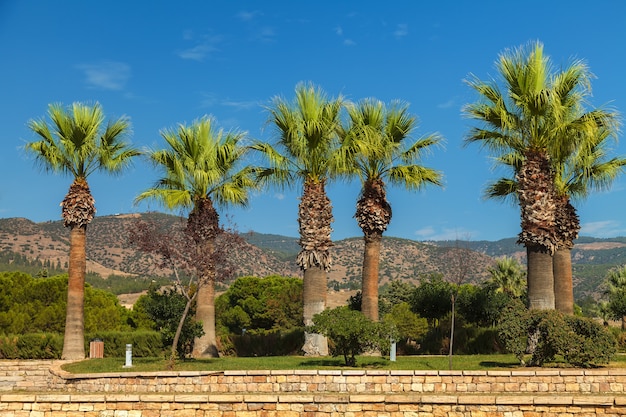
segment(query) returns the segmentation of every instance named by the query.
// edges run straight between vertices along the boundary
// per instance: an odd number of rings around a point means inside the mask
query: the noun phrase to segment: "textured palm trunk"
[[[575,209],[571,204],[568,197],[565,195],[557,197],[556,225],[557,249],[554,255],[553,264],[555,303],[555,308],[563,313],[573,315],[574,309],[573,276],[572,271],[571,250],[574,246],[574,240],[578,237],[578,233],[580,229],[580,221]]]
[[[203,198],[196,202],[193,210],[189,216],[186,230],[194,240],[200,254],[195,261],[199,270],[197,303],[195,319],[202,324],[204,335],[195,339],[192,354],[193,358],[210,357],[219,357],[215,325],[215,266],[212,261],[215,249],[215,241],[219,232],[219,217],[210,198]]]
[[[556,208],[553,175],[547,152],[530,150],[525,155],[525,160],[517,175],[518,187],[518,193],[521,215],[521,231],[517,242],[526,246],[528,269],[527,279],[528,285],[528,304],[530,309],[554,309],[554,281],[552,256],[556,248],[555,224],[556,220]]]
[[[202,323],[204,335],[194,340],[194,347],[192,355],[194,358],[209,357],[219,357],[219,352],[217,347],[215,312],[215,284],[213,279],[206,279],[198,289],[196,313],[196,320]]]
[[[304,271],[303,286],[303,297],[304,307],[303,311],[304,325],[309,326],[313,324],[313,316],[324,311],[326,307],[327,291],[327,273],[321,266],[313,266]],[[320,334],[306,332],[302,351],[308,356],[328,356],[328,345],[327,338]]]
[[[527,247],[528,271],[528,304],[529,309],[537,309],[546,310],[555,308],[553,266],[553,258],[551,254],[546,252],[540,248]]]
[[[567,248],[561,248],[556,251],[553,256],[554,293],[555,301],[555,308],[559,311],[565,314],[574,315],[574,309],[573,282],[571,255],[571,249]]]
[[[82,227],[75,227],[70,230],[70,248],[68,274],[68,290],[65,332],[62,359],[69,360],[82,360],[85,358],[84,319],[84,289],[86,270],[86,226]]]
[[[71,185],[69,190],[61,205],[64,226],[70,228],[70,247],[68,271],[68,291],[65,332],[62,359],[71,360],[81,360],[85,358],[84,321],[84,290],[86,271],[86,237],[87,225],[92,221],[95,214],[95,203],[87,182],[84,178],[76,178]]]
[[[365,238],[362,278],[362,301],[361,310],[364,315],[373,321],[379,321],[378,306],[379,267],[382,236],[374,236],[369,238]]]
[[[362,301],[361,310],[365,316],[374,321],[379,321],[378,302],[379,268],[383,232],[387,229],[392,217],[391,207],[386,198],[384,182],[378,178],[364,182],[362,194],[357,203],[355,217],[364,235],[364,249],[362,279]]]
[[[297,257],[296,262],[304,272],[303,281],[303,317],[305,326],[312,325],[314,315],[321,312],[326,308],[327,288],[327,273],[330,269],[332,261],[330,254],[331,242],[332,205],[325,192],[324,182],[308,180],[304,185],[303,193],[299,207],[299,226],[301,250]],[[305,342],[302,349],[306,356],[328,356],[328,340],[323,335],[305,332]]]

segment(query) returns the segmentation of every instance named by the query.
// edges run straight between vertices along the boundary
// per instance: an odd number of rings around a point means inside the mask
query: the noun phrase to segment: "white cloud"
[[[396,29],[393,33],[396,38],[400,38],[404,37],[408,35],[408,25],[406,24],[398,24],[396,27]]]
[[[205,108],[219,106],[234,108],[238,110],[245,110],[253,108],[259,105],[259,102],[251,100],[235,100],[228,98],[222,98],[213,93],[202,93],[202,99],[201,97],[200,107]]]
[[[344,45],[347,46],[354,46],[356,45],[356,41],[355,43],[352,39],[345,39],[343,42]]]
[[[95,88],[107,90],[114,90],[118,91],[124,89],[127,82],[131,75],[131,70],[130,66],[122,62],[108,61],[103,61],[98,63],[78,65],[78,68],[83,71],[87,85],[92,88]]]
[[[421,240],[430,240],[434,241],[451,240],[472,240],[472,233],[466,229],[460,228],[444,228],[440,230],[433,226],[428,226],[417,230],[413,233]]]
[[[285,196],[285,194],[281,193],[277,193],[273,196],[277,199],[280,200],[284,200]]]
[[[621,236],[626,234],[626,230],[619,221],[611,220],[606,220],[604,221],[590,222],[582,224],[581,227],[580,235],[590,236],[595,237],[601,238]]]
[[[456,102],[455,98],[453,98],[443,103],[438,104],[437,107],[437,108],[444,109],[453,108]]]
[[[250,21],[252,20],[257,16],[261,15],[261,12],[257,11],[242,11],[237,14],[238,18],[243,21]]]
[[[218,45],[223,40],[221,36],[213,35],[215,36],[206,36],[195,44],[196,45],[178,52],[179,58],[198,61],[202,61],[219,50]],[[193,35],[189,32],[184,32],[184,39],[193,42]]]

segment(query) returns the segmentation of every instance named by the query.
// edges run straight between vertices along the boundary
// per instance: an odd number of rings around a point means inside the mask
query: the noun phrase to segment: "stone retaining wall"
[[[441,417],[553,417],[626,416],[626,370],[618,369],[581,370],[575,369],[550,369],[498,371],[430,371],[418,370],[396,371],[362,370],[178,372],[93,374],[74,375],[61,371],[61,361],[0,361],[0,416],[59,417],[98,416],[125,417],[187,416],[202,417],[340,416],[359,417],[379,416],[394,417]]]

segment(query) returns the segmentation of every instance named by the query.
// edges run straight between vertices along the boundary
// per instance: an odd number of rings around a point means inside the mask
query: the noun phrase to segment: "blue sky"
[[[471,73],[483,79],[498,75],[493,64],[501,52],[540,39],[556,68],[566,65],[573,58],[585,59],[594,75],[592,107],[610,105],[626,113],[626,2],[619,0],[526,1],[522,2],[494,1],[287,1],[58,1],[0,0],[0,127],[0,218],[25,217],[37,222],[60,219],[60,204],[72,179],[42,172],[22,150],[24,143],[37,139],[27,128],[28,119],[44,117],[49,103],[100,102],[108,118],[129,116],[133,126],[132,142],[139,147],[162,147],[159,131],[211,114],[224,129],[246,130],[253,139],[272,140],[272,132],[264,107],[276,95],[291,99],[297,82],[310,81],[324,89],[329,96],[342,95],[354,101],[371,96],[387,102],[397,98],[410,103],[410,109],[420,120],[416,135],[438,132],[446,138],[445,148],[436,149],[423,163],[444,173],[446,186],[413,193],[391,188],[388,194],[394,216],[386,235],[417,240],[461,239],[492,240],[517,236],[520,220],[517,207],[481,198],[485,184],[498,177],[486,153],[461,144],[473,122],[462,117],[461,107],[477,98],[462,81]],[[284,191],[268,190],[254,194],[249,208],[221,211],[222,219],[228,215],[239,230],[297,236],[298,189]],[[89,180],[99,215],[163,209],[153,204],[132,205],[135,197],[157,180],[158,173],[141,159],[121,177],[93,175]],[[620,177],[609,191],[595,194],[577,205],[585,236],[608,237],[626,235],[625,195],[626,177]],[[332,184],[327,188],[334,207],[334,240],[361,235],[353,216],[360,184]],[[623,139],[614,149],[615,154],[626,155]]]

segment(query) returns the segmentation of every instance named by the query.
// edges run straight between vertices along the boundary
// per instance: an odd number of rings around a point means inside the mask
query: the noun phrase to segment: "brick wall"
[[[0,361],[0,416],[59,417],[95,416],[128,417],[185,416],[204,417],[338,416],[361,417],[377,416],[398,417],[466,417],[551,417],[626,416],[626,369],[552,369],[496,371],[397,371],[363,370],[180,372],[92,374],[74,375],[61,371],[59,361]]]

